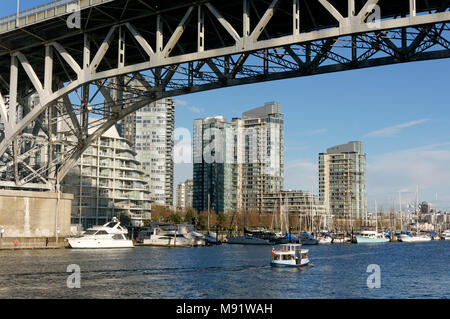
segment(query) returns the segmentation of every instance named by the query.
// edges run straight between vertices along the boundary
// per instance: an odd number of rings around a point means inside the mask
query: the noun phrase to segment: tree
[[[226,215],[222,212],[220,212],[217,217],[217,223],[220,228],[223,228],[225,225],[227,221],[227,219]]]
[[[119,219],[121,224],[126,227],[131,225],[131,219],[129,215],[125,213],[121,213]]]
[[[182,220],[181,216],[179,214],[175,213],[174,213],[170,215],[168,219],[170,223],[175,224],[180,224]]]
[[[151,220],[144,220],[144,227],[150,227],[151,225]]]
[[[189,209],[186,214],[184,218],[184,222],[187,223],[193,223],[195,221],[196,217],[196,215],[193,210]]]
[[[173,212],[173,211],[166,207],[157,205],[152,205],[152,220],[159,221],[167,220],[169,217]]]
[[[197,219],[197,227],[202,230],[206,229],[207,225],[207,218],[204,213],[199,213]]]

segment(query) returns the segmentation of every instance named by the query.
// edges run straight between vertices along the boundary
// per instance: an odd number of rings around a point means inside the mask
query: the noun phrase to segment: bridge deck
[[[99,47],[111,26],[131,21],[135,28],[144,36],[151,46],[155,47],[156,15],[162,15],[164,19],[164,42],[167,42],[186,12],[187,8],[195,4],[211,2],[238,33],[242,33],[242,0],[231,0],[225,1],[209,0],[188,1],[184,0],[142,1],[114,0],[82,0],[74,1],[81,6],[81,29],[67,29],[66,21],[68,4],[75,2],[68,0],[61,0],[57,2],[28,10],[20,14],[19,29],[15,25],[15,15],[0,19],[0,92],[9,78],[10,53],[20,51],[28,57],[30,64],[37,66],[35,70],[38,77],[42,80],[44,71],[43,54],[35,50],[43,50],[44,44],[56,41],[66,48],[73,58],[80,64],[82,63],[82,53],[83,33],[91,33],[95,51]],[[338,26],[338,22],[318,1],[300,1],[301,20],[300,25],[301,33],[327,29]],[[292,34],[292,0],[281,0],[276,13],[261,36],[262,41],[266,37],[277,37]],[[208,14],[205,18],[205,50],[234,45],[234,41],[229,34],[223,32],[212,26],[211,19]],[[172,52],[172,56],[195,52],[197,48],[197,36],[196,23],[191,23]],[[381,8],[382,19],[397,17],[407,17],[409,13],[409,1],[380,0],[378,3]],[[448,7],[448,0],[417,0],[417,15]],[[256,23],[270,4],[270,1],[252,1],[250,25],[251,29],[256,27]],[[328,0],[343,17],[347,16],[348,0]],[[133,50],[132,45],[127,44],[127,58],[139,61],[143,60],[141,50]],[[355,0],[355,11],[361,10],[366,1]],[[65,70],[56,68],[54,74],[62,78],[66,77]],[[105,57],[105,65],[117,58],[117,54]]]
[[[67,24],[70,2],[63,1],[67,6],[52,6],[53,16],[23,25],[0,34],[0,115],[3,127],[0,132],[0,181],[11,182],[17,187],[42,182],[53,190],[70,170],[87,147],[120,119],[159,99],[237,85],[386,65],[450,57],[450,0],[164,0],[80,0],[82,10],[75,17],[80,17],[80,28],[71,28]],[[71,122],[71,129],[55,143],[57,125],[45,125],[56,121]],[[142,89],[136,90],[125,81],[124,75],[138,82]],[[27,98],[34,93],[39,94],[39,103],[30,105]],[[38,15],[48,11],[48,7],[39,7],[27,13]],[[88,119],[92,113],[103,117],[91,125]],[[37,155],[46,157],[48,165],[36,160]],[[60,153],[54,145],[65,146]],[[91,102],[101,94],[100,101]],[[10,17],[3,20],[12,24]],[[129,99],[129,95],[140,97]]]
[[[48,20],[60,17],[72,12],[74,7],[81,9],[81,10],[90,8],[108,2],[115,1],[113,0],[58,0],[51,2],[22,11],[20,11],[18,17],[16,13],[2,18],[0,18],[0,34],[8,32],[20,28],[34,24],[44,22]]]

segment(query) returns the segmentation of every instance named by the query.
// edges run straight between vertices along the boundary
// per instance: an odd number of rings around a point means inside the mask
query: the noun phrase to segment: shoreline
[[[66,249],[66,247],[64,246],[41,246],[34,246],[36,247],[29,246],[25,246],[23,247],[0,247],[0,251],[17,250],[37,250],[62,249]]]

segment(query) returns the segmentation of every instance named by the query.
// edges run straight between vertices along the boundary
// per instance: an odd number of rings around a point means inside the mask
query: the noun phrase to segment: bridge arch
[[[120,0],[104,2],[97,7],[81,10],[80,14],[87,28],[33,43],[5,41],[13,46],[0,53],[0,62],[8,61],[9,68],[0,72],[0,115],[4,128],[3,138],[0,143],[0,155],[4,164],[2,179],[20,186],[36,180],[46,181],[47,187],[56,187],[88,146],[119,120],[143,106],[162,98],[225,87],[265,81],[327,73],[392,64],[450,57],[449,27],[450,15],[448,1],[429,1],[430,8],[411,0],[408,5],[383,1],[367,0],[361,7],[353,0],[339,7],[326,0],[313,1],[308,8],[299,0],[274,0],[268,5],[261,1],[235,0],[226,5],[218,1],[176,1],[158,9],[143,3],[147,13],[137,17],[127,16],[127,7],[122,8],[119,18],[114,15],[102,25],[89,26],[93,9],[115,11]],[[56,103],[71,122],[75,143],[71,151],[49,162],[45,174],[29,166],[25,159],[31,148],[18,145],[18,137],[31,125],[42,127],[42,115],[49,116]],[[90,86],[104,97],[104,107],[91,106]],[[88,116],[96,112],[102,116],[101,124],[90,130]],[[136,90],[125,85],[123,77],[131,78],[139,82],[145,90]],[[24,100],[32,93],[39,95],[39,103],[29,108]],[[81,89],[80,104],[74,108],[69,97]],[[33,33],[37,25],[22,29],[35,40],[42,37]],[[125,102],[123,94],[139,95],[132,103]],[[154,29],[151,35],[145,27],[149,19]],[[237,7],[242,16],[232,19]],[[17,119],[18,108],[24,113],[21,118]],[[47,136],[50,144],[53,135],[51,131]],[[18,174],[21,166],[28,173]],[[8,40],[9,32],[0,36]],[[45,21],[41,25],[55,22]]]

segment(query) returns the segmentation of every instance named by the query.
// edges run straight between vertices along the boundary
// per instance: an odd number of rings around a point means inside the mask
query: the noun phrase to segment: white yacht
[[[400,234],[397,238],[398,241],[401,242],[427,242],[432,240],[430,236],[426,235],[418,235],[414,236],[409,233],[403,233],[405,234]]]
[[[205,246],[206,244],[206,236],[194,230],[194,225],[188,224],[179,224],[181,225],[177,225],[177,233],[180,234],[184,235],[186,238],[191,239],[192,243],[192,246]]]
[[[413,241],[416,242],[428,242],[432,240],[431,236],[427,235],[416,235],[418,236],[413,236]]]
[[[332,243],[339,244],[349,243],[351,242],[351,238],[346,235],[346,233],[341,233],[343,232],[339,233],[333,234],[333,238]]]
[[[144,246],[152,246],[175,247],[193,247],[196,243],[196,239],[190,238],[185,234],[181,233],[177,231],[177,227],[172,225],[153,225],[151,228],[141,232],[139,235],[140,240]]]
[[[227,243],[230,244],[253,245],[270,245],[270,243],[268,240],[262,239],[255,237],[250,234],[246,234],[243,236],[231,237],[227,238]]]
[[[333,243],[333,238],[331,233],[327,230],[329,229],[322,229],[317,237],[319,244],[329,244]]]
[[[361,231],[360,235],[355,237],[358,244],[365,243],[383,243],[388,242],[388,240],[383,234],[376,231],[366,230],[362,231]]]
[[[299,238],[301,244],[304,245],[315,245],[319,244],[319,241],[311,235],[310,235],[304,231]]]
[[[333,243],[333,238],[330,236],[321,236],[319,237],[318,238],[319,244],[329,244]]]
[[[398,237],[398,241],[403,242],[428,242],[432,240],[431,236],[423,234],[420,234],[419,215],[419,185],[417,185],[416,196],[416,202],[415,207],[417,219],[416,224],[416,234],[415,236],[408,232],[404,233],[403,233],[399,236]]]
[[[414,241],[412,239],[412,235],[408,232],[402,232],[401,234],[397,235],[397,241],[402,242],[410,242]]]
[[[443,232],[441,236],[441,240],[450,240],[450,230],[447,230]]]
[[[206,235],[205,236],[205,240],[207,244],[221,244],[221,242],[218,237],[217,233],[212,231],[208,231]]]
[[[126,236],[128,233],[127,229],[121,226],[117,218],[114,217],[111,221],[101,226],[95,226],[90,228],[79,237],[72,237],[67,239],[70,248],[77,249],[89,249],[98,248],[102,249],[113,248],[133,248],[134,246],[132,241],[127,239]]]

